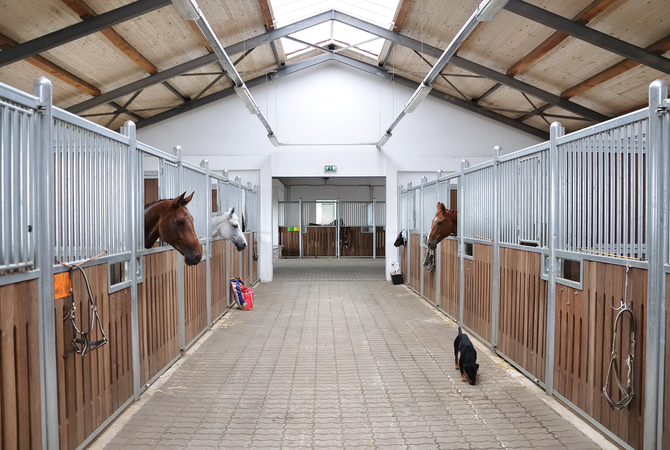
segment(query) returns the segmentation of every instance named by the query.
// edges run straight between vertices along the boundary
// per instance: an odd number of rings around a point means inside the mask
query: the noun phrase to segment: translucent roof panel
[[[334,9],[387,29],[391,28],[394,15],[400,0],[270,0],[274,14],[276,27],[282,27],[328,10]],[[349,47],[353,50],[376,59],[383,45],[384,39],[377,39],[370,34],[338,22],[328,22],[294,34],[292,37],[313,45],[324,47],[330,44],[334,44],[338,47]],[[312,49],[307,45],[286,39],[281,40],[287,57],[295,56]]]

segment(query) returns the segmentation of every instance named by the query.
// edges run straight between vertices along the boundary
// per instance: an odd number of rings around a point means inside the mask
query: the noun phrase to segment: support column
[[[556,279],[559,268],[556,256],[557,240],[557,223],[559,199],[559,156],[557,144],[557,139],[564,135],[565,130],[558,121],[551,124],[550,133],[549,166],[549,197],[548,220],[548,284],[547,307],[547,329],[545,375],[545,385],[546,395],[552,395],[553,391],[554,362],[555,350],[555,315]]]
[[[40,273],[38,305],[39,309],[40,383],[42,431],[42,447],[46,449],[59,449],[58,393],[55,336],[56,336],[55,321],[53,267],[54,261],[54,200],[53,196],[54,174],[54,156],[52,136],[53,119],[52,110],[52,84],[47,78],[41,77],[34,83],[34,93],[39,99],[39,129],[35,144],[37,145],[35,155],[37,170],[36,191],[36,263]]]
[[[211,328],[212,319],[211,314],[211,258],[212,254],[211,249],[211,242],[212,232],[211,227],[212,203],[211,182],[209,164],[208,160],[202,159],[200,166],[205,170],[206,178],[205,176],[206,182],[205,191],[207,196],[206,203],[206,284],[206,297],[207,327]]]
[[[183,355],[185,352],[186,341],[185,343],[185,294],[184,259],[181,255],[178,254],[178,317],[179,325],[180,349]],[[174,153],[178,160],[178,177],[177,181],[178,189],[178,196],[179,192],[183,192],[184,184],[184,174],[182,150],[181,146],[174,146]]]
[[[458,200],[457,223],[457,228],[459,244],[460,267],[459,272],[459,324],[463,325],[464,307],[464,259],[465,251],[464,236],[465,232],[464,213],[465,205],[464,207],[465,180],[464,173],[465,169],[469,167],[469,162],[465,159],[461,161],[461,167],[458,185]]]
[[[140,367],[140,349],[138,292],[137,285],[138,275],[136,250],[137,246],[137,225],[139,220],[138,208],[141,203],[139,199],[140,193],[138,187],[138,182],[143,179],[143,174],[138,173],[138,158],[136,144],[136,132],[135,123],[131,121],[126,121],[122,129],[122,134],[129,138],[129,151],[127,168],[129,196],[131,200],[130,205],[130,214],[128,214],[127,224],[129,232],[126,237],[128,246],[130,250],[130,258],[128,270],[131,278],[131,343],[133,374],[133,389],[135,401],[139,400],[141,392]]]
[[[668,226],[667,207],[668,195],[667,168],[670,139],[668,135],[670,127],[666,83],[658,79],[649,86],[649,122],[647,178],[646,255],[649,263],[648,270],[645,360],[644,427],[644,449],[661,449],[662,443],[664,400],[663,394],[665,337],[665,277],[664,264],[667,260],[668,252]]]
[[[499,234],[500,216],[499,205],[500,185],[498,165],[499,165],[499,159],[502,154],[502,148],[496,145],[493,150],[493,174],[494,178],[493,185],[493,211],[494,215],[493,220],[493,250],[492,273],[492,304],[491,345],[493,349],[497,348],[497,337],[499,314],[499,293],[500,271],[500,243]]]

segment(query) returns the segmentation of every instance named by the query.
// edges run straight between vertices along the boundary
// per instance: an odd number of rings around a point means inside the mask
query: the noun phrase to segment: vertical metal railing
[[[36,166],[35,167],[36,136],[35,131],[40,118],[37,112],[38,106],[34,100],[23,101],[18,95],[15,102],[0,100],[0,197],[2,201],[0,205],[0,272],[11,272],[31,270],[35,267],[35,235],[32,231],[35,224]]]

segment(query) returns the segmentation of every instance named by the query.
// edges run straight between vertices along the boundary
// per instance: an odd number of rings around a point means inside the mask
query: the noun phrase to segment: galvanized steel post
[[[376,204],[374,196],[372,199],[372,219],[373,237],[372,235],[373,241],[373,259],[376,259],[376,218],[375,214]]]
[[[419,219],[420,238],[419,241],[419,254],[423,255],[423,249],[425,248],[427,252],[427,248],[425,244],[424,231],[424,186],[427,181],[427,177],[421,177],[419,209],[420,214]],[[420,287],[419,291],[421,296],[424,297],[424,275],[423,262],[420,257]]]
[[[302,200],[300,197],[298,203],[299,225],[298,229],[299,233],[299,257],[303,259],[303,241],[302,237],[303,231],[303,217],[302,204]]]
[[[182,354],[184,354],[186,345],[185,338],[185,307],[184,303],[185,293],[184,270],[184,259],[178,253],[178,315],[179,325],[180,347]],[[174,146],[174,153],[178,160],[177,164],[178,168],[178,175],[177,179],[178,191],[178,195],[183,192],[184,184],[184,174],[182,148],[179,146]]]
[[[122,134],[129,138],[127,175],[128,173],[128,188],[130,196],[130,213],[127,217],[127,221],[129,232],[126,236],[128,247],[130,251],[129,272],[131,280],[131,344],[133,375],[133,389],[135,401],[139,400],[141,392],[140,365],[139,309],[138,304],[137,279],[137,257],[136,253],[137,235],[136,225],[139,219],[137,212],[139,203],[138,181],[143,174],[138,174],[138,161],[136,143],[136,130],[135,123],[127,120],[122,128]]]
[[[399,233],[402,233],[403,227],[402,219],[403,215],[403,210],[402,193],[403,189],[402,185],[398,185],[397,206],[397,211],[399,211],[399,214],[397,214],[397,221]],[[399,245],[396,249],[396,269],[400,269],[401,259],[401,250]],[[404,263],[402,267],[402,272],[406,271]]]
[[[440,287],[441,281],[441,243],[439,243],[435,250],[435,266],[436,276],[435,299],[435,304],[436,308],[440,309],[440,299],[441,291]],[[436,174],[436,206],[440,199],[440,185],[439,181],[442,176],[442,170],[438,170]],[[432,229],[432,222],[431,227]]]
[[[556,257],[557,239],[557,223],[559,199],[559,156],[557,144],[557,139],[563,135],[565,130],[559,122],[553,122],[550,128],[549,171],[549,193],[548,226],[548,280],[547,313],[546,357],[545,368],[545,385],[546,395],[552,395],[555,347],[555,313],[556,279],[558,268],[558,262]]]
[[[502,154],[502,148],[496,145],[493,150],[493,212],[493,250],[492,273],[492,291],[491,293],[492,299],[491,303],[492,307],[491,340],[490,339],[491,347],[495,349],[497,346],[497,338],[499,311],[499,291],[500,269],[500,238],[499,234],[500,218],[499,198],[501,187],[499,171],[499,159]]]
[[[406,281],[409,286],[410,281],[411,265],[411,236],[409,224],[409,190],[412,186],[412,182],[408,182],[407,188],[408,192],[407,205],[408,230],[407,235],[406,250],[407,268]],[[413,206],[412,214],[415,214],[416,210],[416,201],[412,202]],[[413,197],[415,200],[415,191],[412,191]]]
[[[39,133],[36,140],[37,192],[37,205],[35,229],[37,236],[36,263],[40,273],[38,306],[39,310],[40,385],[42,429],[42,447],[46,449],[59,449],[59,429],[57,371],[55,338],[56,334],[55,322],[53,266],[54,262],[54,237],[53,233],[54,211],[53,191],[54,177],[54,165],[52,131],[53,126],[52,105],[52,84],[46,77],[40,77],[34,84],[34,95],[39,98]]]
[[[666,83],[661,80],[656,80],[649,86],[649,119],[647,179],[647,213],[646,217],[648,270],[645,362],[644,427],[644,449],[661,448],[662,442],[663,396],[664,360],[665,326],[665,277],[664,264],[668,257],[667,189],[667,164],[670,141],[668,134],[670,127]]]
[[[247,228],[243,225],[245,220],[244,213],[242,206],[242,199],[243,191],[241,177],[235,177],[235,181],[238,185],[238,206],[237,211],[239,212],[238,216],[242,218],[242,223],[245,232]],[[242,277],[243,273],[243,257],[239,254],[238,263],[238,270],[240,278]]]
[[[211,238],[212,234],[211,225],[212,206],[211,183],[209,164],[208,160],[203,159],[200,165],[205,171],[205,175],[206,215],[206,294],[206,308],[208,329],[209,327],[210,329],[212,320],[211,313],[211,261]]]
[[[340,248],[341,244],[340,239],[340,205],[341,207],[339,196],[338,198],[335,206],[336,234],[336,257],[339,258],[340,256]]]
[[[457,230],[459,242],[459,254],[460,258],[459,279],[459,324],[463,325],[464,307],[464,261],[465,257],[464,238],[465,231],[464,214],[464,198],[466,186],[464,174],[465,169],[469,167],[469,162],[465,159],[461,161],[461,167],[458,188]]]

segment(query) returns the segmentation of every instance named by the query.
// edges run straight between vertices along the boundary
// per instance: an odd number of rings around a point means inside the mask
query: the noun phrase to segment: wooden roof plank
[[[626,59],[616,64],[573,87],[562,92],[560,97],[571,98],[581,94],[592,88],[628,71],[640,65],[640,63]],[[670,50],[670,35],[669,35],[646,48],[647,51],[661,55]]]
[[[21,44],[16,47],[0,52],[0,67],[16,62],[88,35],[102,30],[111,26],[134,18],[171,4],[171,0],[139,0],[132,3],[65,28]]]
[[[508,11],[550,27],[591,44],[665,73],[670,74],[670,60],[656,55],[641,48],[596,30],[577,23],[558,15],[520,0],[509,0],[504,8]]]
[[[101,91],[96,87],[50,61],[39,55],[24,59],[25,61],[53,76],[65,82],[83,92],[93,96],[101,95]],[[0,33],[0,45],[4,45],[10,48],[14,47],[20,44],[7,36]]]

